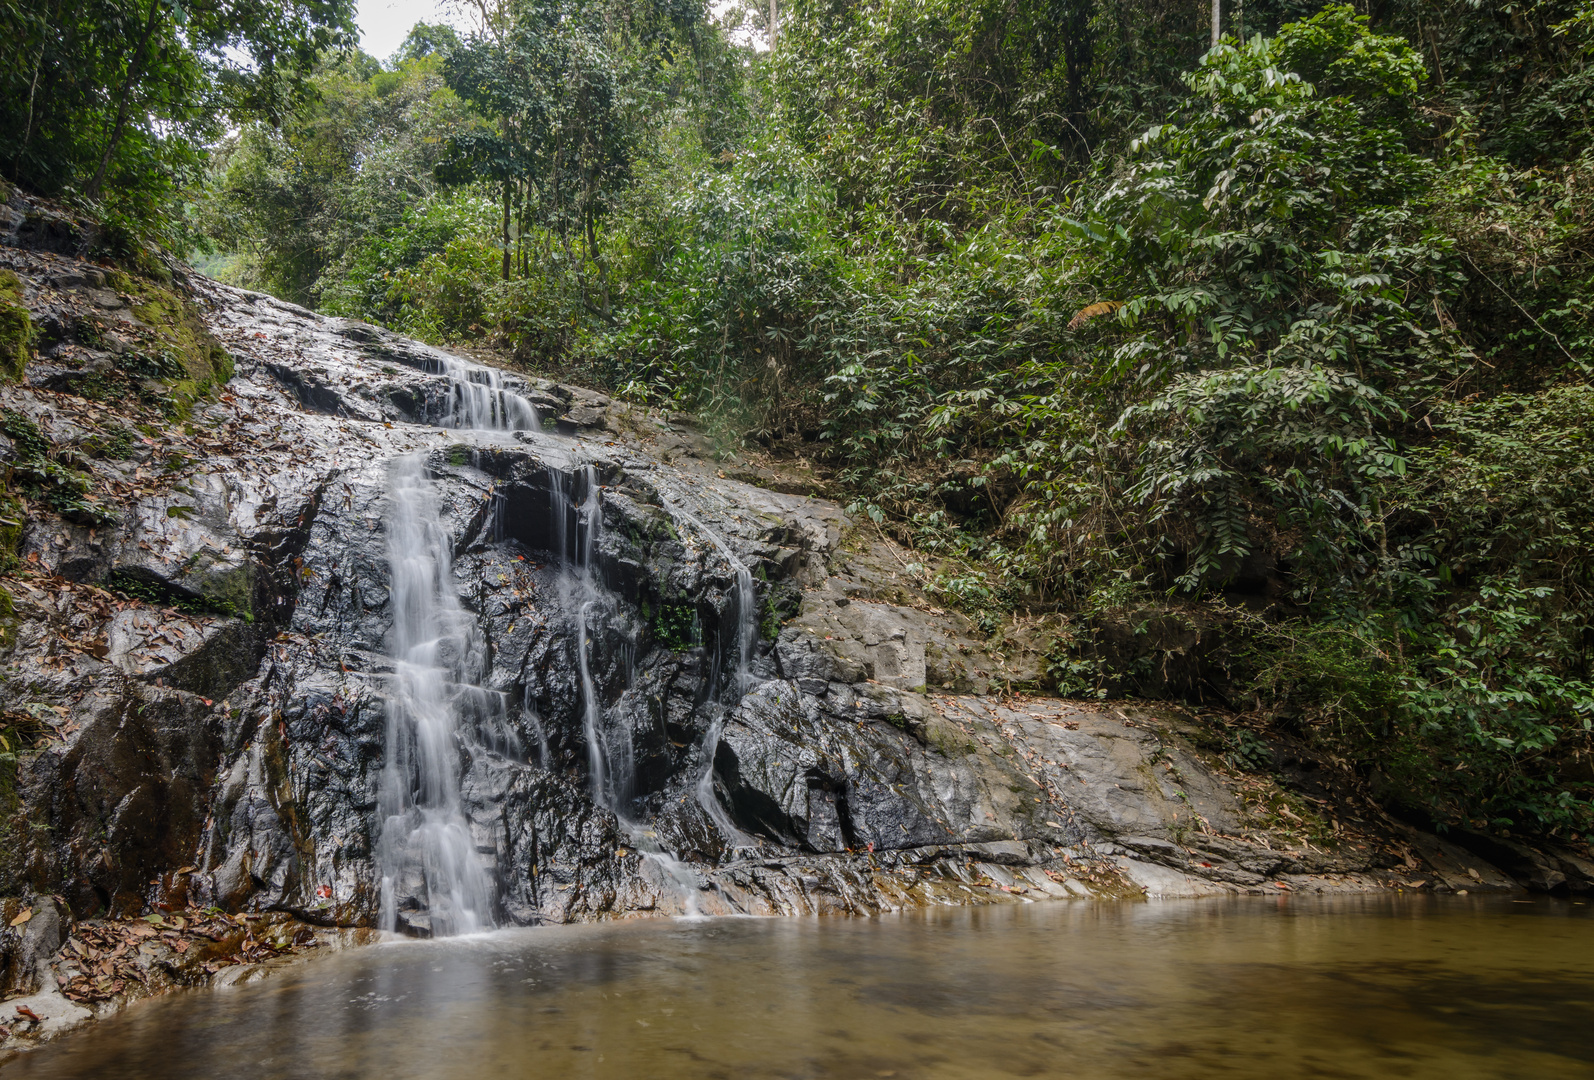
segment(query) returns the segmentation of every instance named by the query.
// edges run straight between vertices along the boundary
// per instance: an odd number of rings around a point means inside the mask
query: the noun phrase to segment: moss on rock
[[[24,507],[20,500],[0,490],[0,573],[4,573],[16,566],[25,518]]]
[[[0,649],[8,649],[15,643],[16,618],[14,602],[9,592],[4,586],[0,584]]]
[[[0,379],[20,382],[29,355],[32,330],[30,314],[23,301],[21,280],[12,271],[0,270]]]
[[[147,279],[135,277],[115,270],[108,278],[112,287],[131,298],[133,315],[154,333],[158,347],[181,367],[187,377],[174,380],[170,390],[173,414],[185,419],[195,400],[230,380],[234,372],[233,358],[208,329],[192,305],[170,290]]]

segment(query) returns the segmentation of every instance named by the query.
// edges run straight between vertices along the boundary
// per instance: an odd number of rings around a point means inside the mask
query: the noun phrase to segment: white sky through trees
[[[361,36],[361,49],[381,61],[387,61],[397,50],[412,27],[420,21],[451,24],[465,34],[473,25],[472,12],[468,6],[449,0],[359,0],[356,17]],[[751,18],[733,33],[734,37],[760,50],[768,48],[761,21],[755,25]],[[727,12],[744,4],[736,0],[710,0],[710,14],[717,19],[724,18]],[[754,0],[747,8],[761,18],[768,9],[768,0]]]
[[[467,15],[456,6],[436,0],[359,0],[356,18],[361,36],[361,49],[384,62],[397,50],[412,27],[418,22],[448,23],[464,30],[468,24]]]

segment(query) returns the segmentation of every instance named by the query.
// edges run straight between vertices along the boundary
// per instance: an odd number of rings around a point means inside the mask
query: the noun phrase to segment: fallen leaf
[[[35,1023],[40,1023],[42,1019],[30,1008],[23,1006],[17,1006],[15,1010],[17,1015],[24,1017]]]
[[[1115,312],[1125,304],[1121,301],[1102,301],[1085,306],[1077,312],[1068,325],[1069,329],[1077,329],[1094,317]]]
[[[178,869],[175,873],[178,876],[189,874],[195,871],[196,867],[193,865],[188,865]]]
[[[17,915],[9,924],[12,927],[20,926],[30,921],[33,916],[33,908],[27,908]]]

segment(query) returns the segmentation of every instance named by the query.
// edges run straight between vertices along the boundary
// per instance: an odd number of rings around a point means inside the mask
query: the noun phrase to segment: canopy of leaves
[[[302,95],[305,76],[320,54],[352,41],[352,0],[82,0],[8,0],[0,5],[0,131],[7,133],[0,148],[0,168],[11,180],[41,194],[106,198],[131,228],[176,238],[182,232],[178,193],[199,178],[207,146],[228,123],[285,116]]]

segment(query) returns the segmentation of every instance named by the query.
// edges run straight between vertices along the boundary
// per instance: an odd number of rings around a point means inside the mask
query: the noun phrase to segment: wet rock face
[[[1352,887],[1402,862],[1374,846],[1326,851],[1269,832],[1188,728],[1166,715],[988,696],[995,688],[1034,681],[1036,660],[997,657],[965,618],[934,607],[843,540],[850,526],[835,505],[758,488],[652,454],[643,418],[592,392],[480,368],[396,335],[212,284],[197,283],[211,331],[237,363],[231,383],[158,446],[135,438],[113,455],[91,453],[96,432],[127,422],[107,406],[34,384],[0,388],[0,406],[29,417],[57,457],[69,456],[117,516],[94,525],[49,513],[30,516],[17,548],[28,572],[10,588],[19,612],[0,658],[0,700],[39,719],[40,747],[20,760],[14,805],[4,809],[0,894],[58,893],[78,919],[174,902],[289,911],[324,925],[372,925],[381,906],[384,773],[391,765],[394,684],[393,460],[419,454],[449,548],[448,587],[474,630],[438,643],[443,656],[480,638],[480,671],[448,692],[458,732],[448,742],[470,854],[491,877],[492,920],[527,924],[653,912],[873,911],[908,904],[1103,894],[1193,895],[1217,890]],[[426,934],[435,916],[426,873],[409,865],[389,883],[401,928]],[[13,259],[20,275],[90,278],[86,268],[34,255]],[[472,431],[458,425],[498,418],[519,430]],[[744,613],[739,566],[751,575],[753,610]]]

